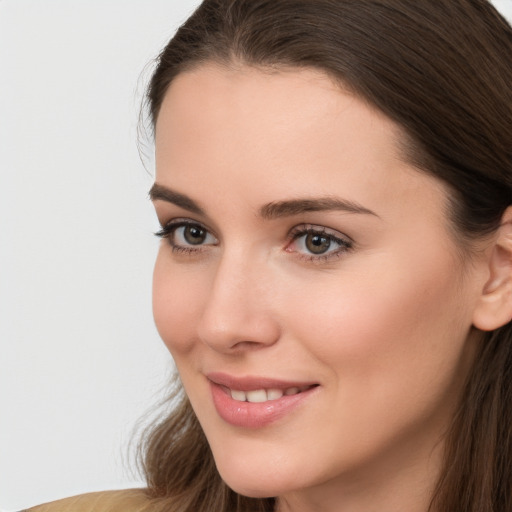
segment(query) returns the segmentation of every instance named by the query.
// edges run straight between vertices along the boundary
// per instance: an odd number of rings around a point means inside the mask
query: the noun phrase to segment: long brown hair
[[[323,71],[386,114],[403,128],[407,139],[401,142],[410,163],[444,181],[451,191],[450,217],[461,248],[469,251],[472,241],[496,230],[512,198],[512,29],[487,0],[205,0],[162,51],[148,89],[147,99],[153,127],[169,84],[178,74],[210,61],[228,65],[236,61],[259,67],[308,67]],[[484,336],[481,355],[477,358],[446,441],[445,463],[430,508],[443,512],[502,512],[512,510],[512,328],[511,323]],[[230,512],[273,511],[274,499],[253,499],[237,495],[222,482],[203,433],[177,378],[173,394],[173,408],[166,418],[150,430],[141,447],[149,491],[166,512]]]

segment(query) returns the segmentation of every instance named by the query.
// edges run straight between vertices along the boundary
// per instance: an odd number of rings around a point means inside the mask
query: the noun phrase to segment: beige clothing
[[[30,508],[22,512],[143,512],[149,503],[144,489],[132,489],[126,490],[98,492],[90,493],[63,499],[40,505]]]

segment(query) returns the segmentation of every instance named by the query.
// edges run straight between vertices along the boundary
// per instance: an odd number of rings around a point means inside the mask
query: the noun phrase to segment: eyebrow
[[[260,209],[260,215],[266,219],[274,219],[282,217],[298,215],[307,212],[330,211],[343,211],[348,213],[372,215],[378,217],[376,213],[355,202],[334,197],[323,197],[311,199],[298,199],[274,202],[264,206]]]
[[[356,202],[342,199],[336,197],[326,196],[328,197],[296,199],[274,202],[265,205],[260,208],[259,213],[262,218],[268,220],[297,215],[308,212],[329,211],[341,211],[349,213],[371,215],[379,217],[376,213]],[[149,196],[152,201],[161,200],[168,202],[194,213],[201,215],[206,215],[204,210],[192,199],[184,194],[180,193],[162,185],[155,183],[149,191]]]
[[[205,215],[204,210],[193,200],[187,196],[162,185],[156,183],[150,188],[149,195],[151,201],[162,200],[173,204],[194,213],[201,215]]]

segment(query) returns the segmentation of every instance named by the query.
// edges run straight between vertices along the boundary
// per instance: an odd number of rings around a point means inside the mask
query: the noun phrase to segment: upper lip
[[[279,389],[284,390],[295,387],[300,388],[308,387],[318,385],[318,383],[311,381],[285,380],[256,376],[248,376],[238,377],[218,372],[206,373],[206,377],[213,383],[235,390],[251,391],[263,389]]]

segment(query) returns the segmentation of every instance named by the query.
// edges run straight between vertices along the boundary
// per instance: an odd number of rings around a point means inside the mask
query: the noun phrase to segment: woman
[[[156,145],[156,181],[150,193],[162,228],[158,235],[163,237],[154,273],[154,311],[156,324],[177,365],[181,380],[176,383],[173,412],[148,434],[144,446],[144,464],[149,490],[135,493],[134,511],[329,511],[487,512],[512,510],[512,421],[509,405],[512,394],[512,143],[512,30],[486,0],[472,0],[205,0],[161,53],[148,93]],[[127,499],[124,492],[109,497]]]

